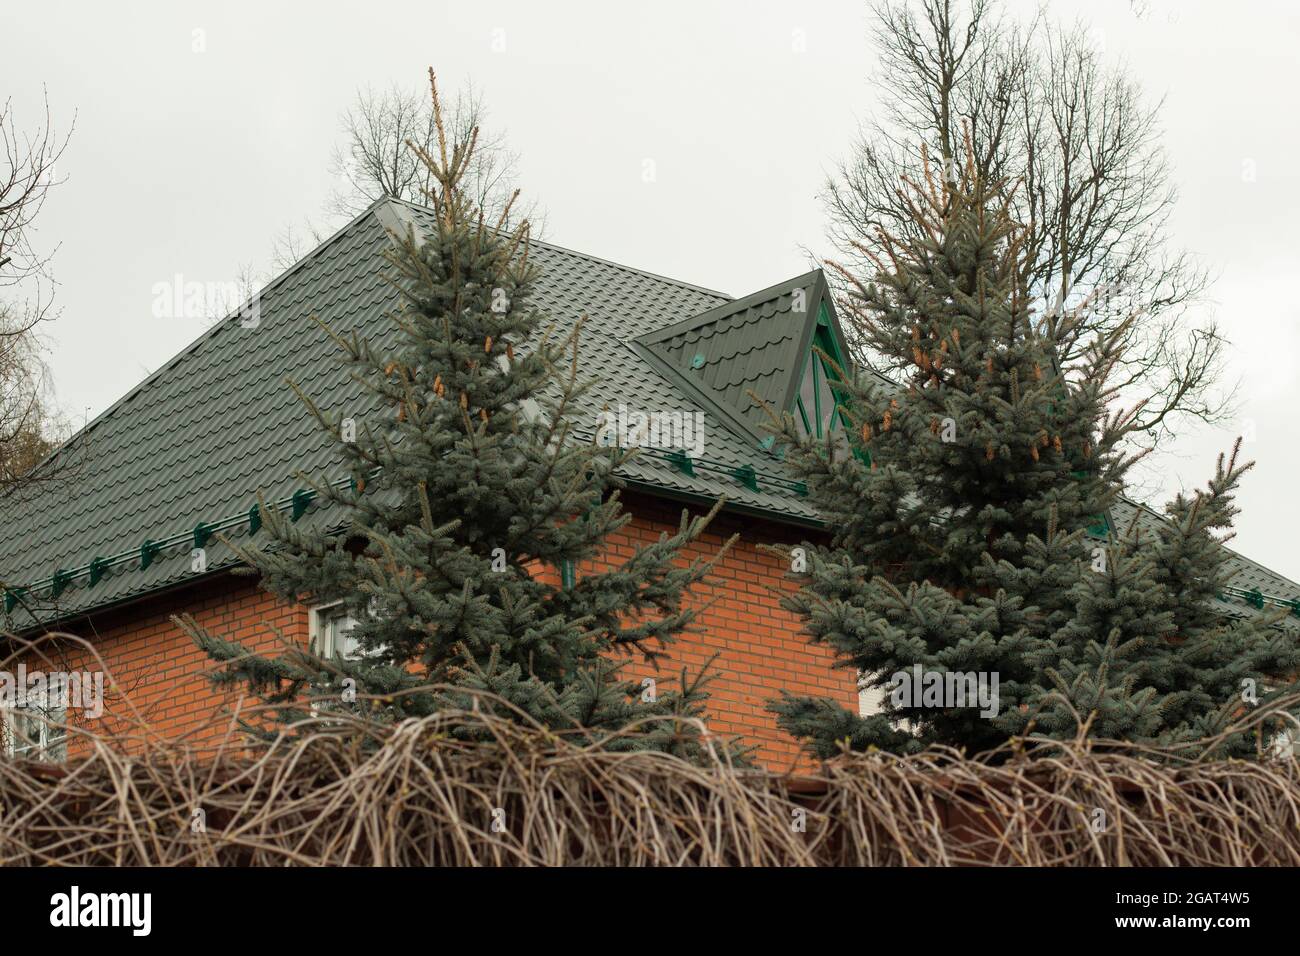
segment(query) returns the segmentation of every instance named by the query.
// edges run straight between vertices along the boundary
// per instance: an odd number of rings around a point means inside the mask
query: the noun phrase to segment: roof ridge
[[[725,302],[665,327],[648,332],[637,338],[645,344],[658,344],[672,337],[717,320],[725,315],[735,314],[771,300],[810,283],[815,284],[822,270],[818,268],[775,284],[745,296]]]
[[[719,297],[730,302],[736,301],[735,297],[721,291],[701,286],[678,279],[638,268],[568,247],[530,237],[530,244],[581,258],[625,271],[640,276],[648,277],[693,291]],[[431,208],[412,201],[395,197],[388,197],[389,201],[402,204],[422,211],[432,213]]]

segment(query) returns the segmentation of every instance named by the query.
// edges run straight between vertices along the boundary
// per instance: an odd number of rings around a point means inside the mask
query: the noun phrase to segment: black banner
[[[359,869],[0,869],[9,940],[39,937],[113,940],[114,945],[245,942],[276,928],[295,943],[371,944],[387,933],[422,936],[431,922],[442,943],[452,926],[463,947],[465,932],[483,933],[485,945],[495,934],[595,932],[605,929],[623,939],[642,926],[657,933],[678,923],[694,937],[709,923],[720,941],[753,939],[777,931],[816,937],[820,946],[826,933],[860,941],[894,923],[921,942],[976,941],[993,928],[1052,931],[1069,940],[1199,934],[1220,943],[1256,929],[1278,930],[1291,922],[1295,874],[1289,870],[1225,869],[1108,870],[1104,869],[647,870]]]

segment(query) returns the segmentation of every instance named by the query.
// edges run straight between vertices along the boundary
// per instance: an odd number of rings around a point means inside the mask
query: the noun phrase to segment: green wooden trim
[[[811,434],[813,430],[809,423],[809,419],[803,404],[801,397],[796,397],[795,401],[797,410],[802,420],[804,427],[806,433]]]
[[[807,434],[820,438],[824,437],[832,431],[837,417],[841,425],[847,426],[848,422],[836,391],[831,387],[834,404],[829,413],[823,416],[821,405],[820,385],[823,375],[827,382],[843,381],[815,350],[819,350],[846,372],[850,366],[846,361],[834,328],[827,302],[824,297],[819,303],[816,320],[795,383],[792,411],[798,410]],[[813,377],[814,417],[812,423],[802,402],[801,389],[803,380],[810,372]]]
[[[818,317],[818,326],[814,338],[815,342],[826,354],[830,355],[839,367],[847,371],[849,366],[845,359],[837,338],[834,332],[826,303],[823,301],[820,307]]]
[[[822,423],[823,419],[821,405],[820,386],[821,382],[819,372],[823,364],[818,357],[814,357],[810,364],[810,369],[812,377],[812,386],[814,405],[814,413],[816,425],[816,435],[819,439],[823,437]]]

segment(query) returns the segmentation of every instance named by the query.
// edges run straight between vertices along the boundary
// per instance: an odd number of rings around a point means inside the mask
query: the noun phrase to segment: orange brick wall
[[[653,676],[662,684],[675,680],[683,666],[696,673],[716,653],[707,719],[711,730],[724,735],[739,735],[759,748],[759,758],[772,769],[787,770],[799,757],[797,743],[777,727],[774,716],[766,711],[766,704],[784,689],[793,693],[829,697],[856,711],[859,703],[853,671],[834,667],[830,651],[809,645],[797,618],[779,606],[780,592],[793,589],[785,577],[785,564],[776,556],[759,549],[764,544],[795,544],[808,534],[762,519],[720,515],[685,555],[683,563],[696,556],[712,556],[731,534],[741,535],[711,575],[693,590],[693,601],[708,605],[694,625],[695,632],[682,635],[671,647],[657,674],[639,659],[629,659],[622,672],[629,677]],[[665,530],[676,532],[682,508],[654,497],[624,496],[627,509],[636,516],[610,544],[611,559],[630,556],[635,546],[652,542]]]
[[[149,599],[121,609],[94,615],[89,621],[68,629],[94,646],[94,653],[79,645],[66,645],[53,651],[44,643],[39,647],[44,660],[39,663],[27,656],[27,668],[91,671],[106,669],[104,713],[100,719],[83,724],[97,735],[181,739],[200,745],[222,738],[229,728],[232,710],[238,706],[240,693],[216,691],[203,674],[212,662],[171,619],[173,615],[188,614],[218,636],[238,640],[246,646],[268,654],[276,654],[281,637],[305,644],[309,619],[306,608],[289,604],[263,591],[250,578],[225,576],[194,587]],[[79,714],[70,707],[67,718],[73,727],[82,722]],[[69,757],[76,757],[77,739],[74,733],[69,740]]]
[[[833,667],[830,652],[808,645],[794,617],[778,607],[778,590],[790,588],[777,557],[759,550],[759,544],[798,541],[799,532],[771,522],[722,515],[691,550],[691,554],[712,555],[734,531],[742,535],[711,577],[695,589],[692,601],[712,602],[697,621],[698,632],[685,635],[673,645],[658,672],[638,658],[628,660],[622,672],[628,678],[654,677],[665,688],[685,666],[693,672],[717,653],[709,710],[709,728],[723,735],[737,734],[759,747],[759,759],[774,769],[786,769],[798,759],[797,744],[777,728],[765,705],[782,690],[834,698],[850,709],[858,706],[852,671]],[[93,642],[121,692],[106,691],[105,716],[92,726],[98,734],[139,733],[142,726],[165,737],[208,743],[224,734],[240,693],[215,691],[202,674],[210,662],[169,618],[187,612],[217,635],[233,638],[260,652],[277,653],[277,627],[285,638],[305,643],[308,636],[308,609],[279,601],[246,578],[228,577],[97,616],[74,631]],[[611,542],[607,563],[630,555],[637,544],[653,541],[665,530],[675,530],[681,509],[653,497],[628,497],[627,504],[635,519]],[[60,669],[98,669],[86,652],[70,648],[59,656]]]

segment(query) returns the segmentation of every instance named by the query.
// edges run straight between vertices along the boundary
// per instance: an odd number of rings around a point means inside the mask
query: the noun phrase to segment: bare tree
[[[920,0],[919,6],[899,0],[878,0],[873,38],[879,69],[880,113],[863,125],[850,156],[829,176],[822,196],[831,221],[829,237],[845,265],[858,275],[871,276],[871,255],[883,253],[878,230],[903,232],[915,226],[899,190],[904,176],[919,182],[922,144],[948,170],[969,160],[981,176],[1014,193],[1013,212],[1028,228],[1029,283],[1047,330],[1054,332],[1063,369],[1079,364],[1085,343],[1137,316],[1125,334],[1124,359],[1117,374],[1125,398],[1141,404],[1134,440],[1151,448],[1167,437],[1179,418],[1218,423],[1232,413],[1235,390],[1221,385],[1225,341],[1203,307],[1209,276],[1188,254],[1172,248],[1167,221],[1177,198],[1160,138],[1159,103],[1147,104],[1134,80],[1120,68],[1108,67],[1084,25],[1058,26],[1040,13],[1028,24],[1010,20],[995,0]],[[1082,306],[1088,317],[1083,323],[1064,323],[1063,315]]]
[[[304,258],[316,246],[323,242],[327,236],[309,220],[299,229],[290,224],[285,226],[281,232],[272,237],[271,254],[272,269],[282,273]],[[268,277],[259,276],[259,284]]]
[[[55,168],[72,132],[60,137],[51,121],[47,98],[44,121],[32,132],[19,133],[9,99],[0,108],[0,143],[4,164],[0,169],[0,493],[20,482],[54,447],[59,429],[49,412],[49,384],[37,334],[39,324],[54,318],[51,262],[58,245],[46,249],[36,239],[36,222],[51,188],[59,183]]]
[[[339,183],[325,205],[328,222],[336,224],[355,217],[377,199],[386,196],[423,204],[432,183],[429,172],[409,143],[427,151],[436,148],[437,128],[427,91],[393,85],[381,92],[369,87],[358,91],[355,103],[342,115],[343,140],[331,157],[330,170]],[[535,237],[543,234],[542,212],[535,203],[509,205],[518,179],[519,153],[510,147],[503,132],[489,130],[482,96],[470,86],[459,92],[443,116],[450,125],[448,136],[466,142],[475,128],[479,129],[476,148],[465,182],[469,194],[488,220],[494,222],[508,207],[507,226],[527,220]],[[287,268],[325,239],[326,233],[309,223],[302,229],[286,228],[273,242],[272,256],[276,267]]]

